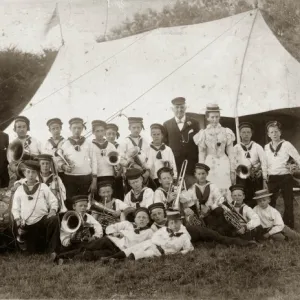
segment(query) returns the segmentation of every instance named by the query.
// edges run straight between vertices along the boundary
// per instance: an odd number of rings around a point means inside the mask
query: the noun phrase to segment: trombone
[[[180,211],[180,195],[183,188],[187,189],[186,188],[185,183],[185,176],[188,163],[188,160],[184,160],[182,164],[180,172],[178,176],[177,186],[176,190],[177,196],[172,205],[172,209]],[[170,187],[169,190],[171,191]]]

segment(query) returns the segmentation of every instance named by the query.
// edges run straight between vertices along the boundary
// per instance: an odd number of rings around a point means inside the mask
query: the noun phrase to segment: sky
[[[94,43],[97,37],[103,35],[106,29],[107,33],[113,27],[119,25],[128,18],[132,18],[135,13],[150,8],[160,11],[165,5],[175,3],[177,0],[58,0],[0,0],[0,33],[1,37],[0,48],[15,46],[20,49],[31,52],[41,52],[44,47],[57,48],[61,45],[61,34],[59,26],[52,28],[46,36],[44,33],[45,25],[50,18],[55,8],[57,2],[63,37],[65,41],[76,40],[86,43]]]

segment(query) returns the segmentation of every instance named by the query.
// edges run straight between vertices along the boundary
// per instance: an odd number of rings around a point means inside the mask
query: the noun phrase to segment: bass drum
[[[0,252],[3,252],[8,250],[12,250],[16,248],[16,241],[13,230],[13,220],[11,212],[12,199],[12,195],[10,190],[7,188],[3,189],[0,189]]]

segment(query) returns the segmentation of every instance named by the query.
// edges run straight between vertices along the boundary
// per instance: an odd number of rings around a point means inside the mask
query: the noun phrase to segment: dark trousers
[[[188,154],[185,155],[175,156],[175,161],[177,169],[178,175],[182,167],[182,165],[184,160],[187,159],[188,161],[186,172],[186,175],[194,176],[194,172],[196,163],[198,162],[198,157],[193,158],[189,157],[188,158]]]
[[[114,189],[114,193],[113,197],[115,197],[115,198],[120,200],[124,200],[125,193],[123,183],[123,177],[121,176],[117,177],[115,179]]]
[[[241,184],[244,186],[245,190],[245,201],[244,199],[245,204],[246,204],[252,208],[253,208],[257,205],[256,200],[253,200],[254,195],[256,191],[264,189],[263,188],[263,177],[255,178],[251,179],[250,177],[246,179],[241,179],[241,178],[237,176],[236,178],[236,182],[237,184]]]
[[[284,202],[284,209],[283,220],[285,224],[291,228],[294,228],[294,220],[293,201],[294,197],[293,196],[293,179],[292,175],[288,174],[284,175],[270,175],[268,181],[268,188],[270,192],[274,194],[271,197],[271,201],[270,205],[274,207],[276,207],[276,201],[279,195],[280,190],[282,193],[283,198]]]
[[[102,257],[106,257],[111,256],[121,251],[107,236],[101,238],[88,243],[82,243],[79,245],[72,246],[67,248],[63,252],[59,254],[58,258],[71,258],[89,261],[96,260],[100,259]]]
[[[42,251],[45,250],[49,253],[56,252],[59,250],[60,244],[60,229],[59,220],[58,216],[55,216],[48,218],[45,215],[41,220],[36,223],[32,225],[25,225],[25,229],[26,233],[25,232],[24,238],[26,242],[28,252],[33,253],[38,250]],[[44,246],[44,249],[41,249],[41,246]]]
[[[231,235],[231,234],[234,229],[232,225],[227,222],[224,216],[224,212],[223,208],[219,207],[215,209],[209,214],[209,215],[204,218],[204,221],[207,227],[217,232],[222,235],[227,235],[225,236]]]
[[[213,241],[221,244],[230,245],[234,245],[245,246],[249,245],[249,241],[238,238],[235,238],[224,236],[218,233],[218,232],[208,228],[199,226],[186,226],[187,230],[189,233],[191,237],[191,241],[192,243],[196,243],[202,241],[207,242],[205,241],[211,242]]]
[[[73,196],[80,195],[88,195],[90,186],[91,184],[92,178],[91,174],[89,175],[70,175],[64,174],[64,183],[66,190],[66,203],[65,203],[68,210],[72,210],[72,204],[71,199]]]

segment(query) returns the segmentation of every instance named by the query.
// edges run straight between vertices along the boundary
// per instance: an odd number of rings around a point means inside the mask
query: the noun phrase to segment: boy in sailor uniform
[[[113,165],[109,164],[107,154],[113,151],[115,152],[117,151],[114,145],[106,140],[105,137],[106,128],[107,124],[103,121],[99,120],[93,120],[92,123],[92,130],[95,137],[92,142],[92,149],[93,155],[92,166],[92,170],[93,174],[97,174],[97,176],[93,177],[92,191],[99,191],[99,183],[105,181],[110,181],[114,184],[114,180],[115,170]],[[97,195],[94,196],[98,199]]]
[[[48,127],[51,134],[51,136],[47,141],[44,146],[43,153],[52,155],[56,164],[57,167],[58,165],[58,159],[55,155],[56,150],[59,149],[64,142],[65,138],[61,136],[62,125],[62,121],[58,118],[53,118],[48,120],[46,124]],[[58,168],[58,172],[60,177],[62,178],[63,174],[62,170]]]
[[[139,169],[131,168],[133,169],[128,169],[126,173],[126,177],[131,188],[132,188],[125,196],[124,201],[128,206],[136,208],[142,207],[146,207],[146,208],[153,203],[153,197],[154,195],[153,190],[147,187],[143,186],[143,179],[142,175],[143,173],[144,172]]]
[[[236,184],[243,184],[245,188],[245,196],[246,194],[245,203],[252,208],[257,204],[253,199],[255,191],[262,189],[263,187],[267,187],[267,169],[266,158],[264,150],[260,145],[255,142],[251,140],[254,128],[252,124],[247,122],[244,122],[239,125],[239,132],[241,139],[241,143],[234,146],[235,169],[240,165],[244,165],[248,167],[251,175],[246,179],[241,179],[237,173],[236,180]]]
[[[285,225],[279,212],[273,207],[269,205],[271,198],[272,194],[267,190],[261,190],[256,192],[254,198],[257,202],[257,206],[254,207],[254,212],[259,216],[262,227],[261,235],[262,239],[269,239],[277,241],[290,240],[300,240],[300,234],[289,227]]]
[[[103,181],[105,182],[100,182],[99,187],[99,195],[100,197],[99,202],[104,206],[109,209],[114,211],[111,215],[120,221],[125,219],[123,215],[121,214],[123,213],[125,209],[129,207],[127,204],[120,200],[115,198],[113,198],[113,189],[112,184],[111,182],[107,182]],[[107,222],[103,219],[102,215],[97,214],[97,204],[95,204],[99,201],[93,200],[92,201],[91,206],[90,211],[91,209],[91,215],[99,222],[100,222],[104,230],[108,226]]]
[[[162,167],[164,168],[159,169],[157,173],[157,175],[160,185],[155,191],[154,194],[154,203],[163,203],[166,209],[167,209],[172,206],[173,203],[176,198],[177,194],[175,191],[169,189],[172,189],[171,185],[173,184],[173,170],[167,167]]]
[[[167,225],[159,229],[153,234],[152,238],[143,242],[133,246],[125,249],[121,252],[103,260],[106,261],[109,259],[114,258],[122,259],[127,257],[131,259],[137,260],[148,257],[155,257],[165,255],[177,254],[178,253],[185,254],[189,252],[195,250],[191,242],[191,238],[185,227],[182,224],[182,217],[178,211],[167,211],[167,218],[168,222]]]
[[[185,207],[185,213],[187,216],[195,214],[199,217],[203,217],[204,222],[205,220],[206,225],[215,230],[219,231],[218,229],[222,228],[225,221],[222,208],[218,206],[225,201],[221,194],[219,189],[216,185],[206,180],[210,169],[206,164],[198,163],[195,166],[195,170],[194,175],[197,181],[187,192],[183,193],[183,196],[186,200],[183,202]]]
[[[151,239],[153,232],[149,226],[149,221],[150,221],[148,209],[141,207],[136,210],[135,215],[135,223],[131,223],[128,221],[124,221],[110,225],[106,229],[106,236],[99,239],[90,243],[84,247],[84,252],[78,257],[87,260],[97,260],[103,257],[108,257],[113,255],[142,242]]]
[[[143,170],[143,174],[144,182],[147,182],[150,174],[146,164],[147,160],[146,151],[149,147],[149,145],[141,136],[140,134],[143,128],[144,130],[143,122],[143,118],[135,117],[129,117],[128,119],[129,125],[130,135],[120,144],[118,149],[122,157],[128,158],[128,155],[133,148],[134,147],[138,146],[140,150],[137,156],[139,162],[134,161],[134,167],[138,167],[136,165]],[[132,158],[127,161],[132,161]]]
[[[119,146],[119,143],[115,140],[119,139],[120,135],[119,133],[119,129],[117,125],[112,123],[110,123],[106,125],[106,133],[105,135],[108,142],[112,143],[115,147],[117,150]]]
[[[148,149],[146,154],[147,158],[147,167],[150,171],[150,176],[154,181],[157,187],[159,186],[159,180],[157,175],[157,171],[163,167],[166,166],[173,169],[174,178],[177,179],[177,170],[174,155],[171,148],[163,143],[165,128],[160,124],[155,124],[150,125],[152,141]]]
[[[81,136],[82,132],[85,127],[84,121],[80,118],[73,118],[69,121],[70,129],[72,133],[72,137],[70,137],[62,144],[60,149],[62,150],[65,160],[58,156],[58,167],[64,171],[64,183],[66,190],[67,196],[66,194],[67,199],[65,204],[68,209],[72,209],[71,197],[78,195],[88,195],[89,191],[91,187],[92,179],[92,165],[93,157],[92,144],[86,140],[84,136]],[[94,172],[93,175],[95,177],[98,175]],[[66,160],[68,164],[64,161]]]
[[[84,195],[79,195],[72,198],[73,206],[73,210],[78,213],[81,218],[82,223],[80,227],[77,231],[73,233],[67,232],[62,228],[60,230],[61,250],[59,254],[56,258],[56,260],[60,265],[64,262],[63,259],[68,258],[73,258],[74,254],[79,252],[74,250],[84,247],[88,243],[100,238],[103,236],[103,232],[101,224],[91,215],[87,213],[88,201],[88,196]]]
[[[41,235],[44,237],[47,250],[53,256],[58,249],[59,245],[59,220],[56,214],[57,214],[59,205],[57,199],[46,184],[38,182],[36,179],[40,170],[39,162],[29,160],[24,161],[25,169],[25,174],[26,180],[16,191],[13,198],[12,208],[12,212],[19,234],[22,234],[24,240],[26,245],[27,251],[31,253],[36,252],[39,240]]]
[[[259,216],[255,213],[253,209],[244,203],[245,195],[244,186],[242,185],[237,184],[230,187],[231,195],[231,196],[233,200],[233,206],[236,212],[243,216],[243,217],[246,222],[238,231],[234,228],[234,233],[236,232],[238,236],[242,238],[252,240],[250,239],[255,239],[257,235],[257,228],[261,226]]]
[[[24,147],[24,149],[29,155],[34,156],[39,155],[41,152],[41,145],[39,141],[32,137],[27,134],[30,129],[30,121],[27,117],[23,116],[18,116],[15,120],[14,127],[14,131],[15,131],[17,135],[17,139],[21,141]]]
[[[166,212],[164,204],[160,202],[158,202],[150,205],[148,208],[150,215],[150,217],[153,222],[152,226],[151,224],[151,229],[155,232],[159,229],[165,226],[166,226],[167,223]]]
[[[267,124],[267,132],[271,142],[264,146],[267,160],[268,180],[268,188],[271,194],[272,192],[271,201],[271,206],[275,207],[279,192],[281,190],[284,202],[284,209],[283,220],[285,224],[294,229],[293,190],[293,178],[290,170],[286,164],[291,156],[299,167],[300,163],[300,155],[293,145],[289,142],[281,139],[282,127],[280,123],[276,121],[272,121]]]
[[[120,138],[119,129],[117,125],[112,123],[108,123],[106,127],[106,137],[107,141],[113,144],[118,151],[119,145],[119,143],[115,140],[118,139]],[[114,195],[117,199],[124,200],[124,194],[125,194],[124,190],[122,173],[115,177],[114,191]]]

